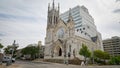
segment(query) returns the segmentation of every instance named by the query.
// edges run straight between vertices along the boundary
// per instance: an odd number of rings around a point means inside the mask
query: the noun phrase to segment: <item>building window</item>
[[[81,28],[80,31],[82,30]]]
[[[82,27],[82,25],[77,25],[79,26],[75,26],[75,28]]]
[[[88,29],[91,27],[87,26]]]
[[[82,19],[80,18],[76,19],[74,19],[74,21],[78,21]]]
[[[82,29],[85,30],[85,28]]]
[[[83,31],[80,32],[83,33]]]
[[[77,29],[77,33],[79,30],[80,29]]]
[[[57,33],[58,34],[58,38],[63,38],[64,36],[64,29],[62,28],[60,28]]]

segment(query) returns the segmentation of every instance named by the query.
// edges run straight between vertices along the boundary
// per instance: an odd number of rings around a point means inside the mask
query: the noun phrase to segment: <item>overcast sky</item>
[[[47,11],[48,3],[52,3],[52,0],[0,0],[0,40],[1,38],[0,43],[1,43],[5,46],[10,45],[13,43],[13,40],[16,40],[17,43],[19,43],[20,48],[32,43],[37,43],[40,39],[42,42],[42,44],[44,44],[44,40],[46,33],[47,15]],[[55,0],[55,2],[56,6],[59,2],[60,4],[60,13],[62,13],[78,5],[83,5],[88,8],[90,14],[91,14],[95,21],[95,25],[97,26],[97,30],[102,34],[102,39],[110,38],[112,36],[120,36],[120,0]]]

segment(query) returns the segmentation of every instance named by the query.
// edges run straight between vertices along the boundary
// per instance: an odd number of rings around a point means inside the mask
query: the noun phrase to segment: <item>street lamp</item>
[[[94,48],[92,48],[92,61],[94,65]]]
[[[66,60],[67,55],[66,54],[66,41],[65,39],[63,46],[64,44],[64,63],[65,65],[67,61]]]
[[[11,58],[12,61],[12,58],[14,55],[15,48],[18,47],[15,45],[19,45],[14,42],[16,42],[15,39],[12,45],[12,48],[10,48],[10,51],[12,51]]]
[[[12,52],[11,57],[11,61],[12,63],[13,52],[14,54],[14,49],[12,48],[10,48],[11,53]]]

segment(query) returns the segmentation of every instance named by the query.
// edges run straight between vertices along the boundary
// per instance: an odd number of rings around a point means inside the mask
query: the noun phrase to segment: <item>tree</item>
[[[94,53],[94,57],[97,58],[102,59],[103,55],[103,52],[100,50],[95,50]]]
[[[10,50],[11,46],[9,45],[5,48],[4,49],[4,53],[7,54],[11,54]]]
[[[115,57],[111,57],[109,63],[109,64],[116,65],[120,65],[120,56],[113,56]]]
[[[4,49],[4,53],[7,54],[12,54],[12,50],[10,49],[14,49],[14,51],[13,54],[14,52],[13,57],[15,57],[15,52],[16,54],[17,48],[20,46],[15,46],[15,47],[11,45],[9,45],[5,48]]]
[[[0,49],[4,47],[3,46],[0,42]]]
[[[21,52],[23,55],[30,55],[32,59],[34,59],[36,54],[40,53],[39,52],[39,48],[35,46],[28,46],[24,48],[23,48]]]
[[[104,62],[105,64],[105,59],[106,60],[110,58],[110,55],[106,52],[99,50],[95,50],[94,53],[94,59],[95,57],[97,61],[99,61],[104,60]]]
[[[0,42],[0,51],[1,53],[1,49],[3,48],[3,46]]]
[[[103,59],[105,60],[106,59],[110,59],[110,57],[109,53],[105,52],[103,52]]]
[[[79,54],[84,56],[84,57],[85,62],[87,58],[91,56],[91,53],[88,48],[85,44],[82,44],[82,48],[80,49]]]

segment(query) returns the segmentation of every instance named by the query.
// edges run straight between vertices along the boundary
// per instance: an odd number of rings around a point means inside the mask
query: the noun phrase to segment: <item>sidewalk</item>
[[[6,65],[5,64],[1,64],[0,67],[1,68],[6,68]]]
[[[20,64],[12,64],[12,65],[5,67],[8,68],[22,68],[18,65]]]

